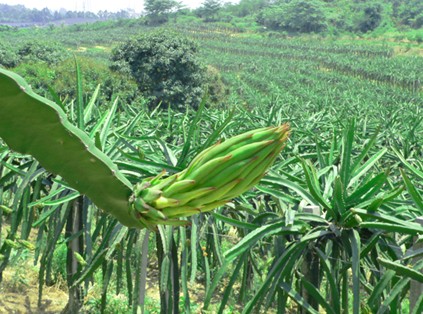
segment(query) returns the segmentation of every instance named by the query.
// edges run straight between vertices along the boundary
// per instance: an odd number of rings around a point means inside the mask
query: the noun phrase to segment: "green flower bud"
[[[17,240],[17,241],[21,246],[26,248],[31,251],[34,251],[35,249],[35,245],[28,241],[24,240]]]
[[[9,239],[5,239],[4,242],[6,245],[14,249],[20,249],[21,247],[21,245],[19,243]]]
[[[273,163],[284,146],[289,134],[289,126],[285,124],[281,126],[258,129],[231,138],[223,142],[213,145],[197,155],[186,169],[169,177],[164,178],[165,172],[161,172],[158,176],[144,180],[136,186],[130,200],[130,213],[147,228],[154,229],[157,224],[163,224],[179,226],[188,224],[186,220],[179,220],[180,217],[186,217],[197,213],[211,211],[247,191],[260,181],[267,170]]]
[[[79,253],[74,251],[73,253],[76,260],[77,260],[78,264],[79,264],[84,267],[85,265],[86,267],[87,263],[84,259]]]
[[[0,210],[6,215],[10,214],[14,211],[12,209],[4,205],[0,205]]]

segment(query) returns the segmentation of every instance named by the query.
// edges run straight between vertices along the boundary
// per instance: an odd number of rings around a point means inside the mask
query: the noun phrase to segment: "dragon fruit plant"
[[[155,177],[146,179],[134,186],[123,175],[109,157],[99,150],[87,135],[68,121],[65,113],[58,105],[34,93],[24,80],[18,75],[0,68],[0,137],[15,151],[33,156],[50,172],[61,176],[69,186],[90,198],[93,203],[113,216],[124,225],[130,227],[154,229],[158,224],[163,224],[180,226],[188,222],[179,218],[213,210],[245,192],[258,183],[275,160],[284,146],[289,134],[288,125],[253,130],[217,143],[198,154],[185,170],[167,177],[165,171]]]

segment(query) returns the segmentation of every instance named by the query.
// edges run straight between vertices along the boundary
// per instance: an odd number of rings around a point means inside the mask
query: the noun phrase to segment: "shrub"
[[[82,57],[78,57],[78,62],[80,66],[82,74],[82,80],[86,97],[91,97],[98,84],[101,84],[100,92],[97,98],[99,102],[109,102],[116,97],[119,97],[121,103],[133,103],[140,95],[136,84],[134,81],[119,73],[112,72],[106,64],[97,61],[91,58]],[[75,62],[73,58],[69,58],[58,65],[56,72],[56,80],[54,81],[53,88],[59,95],[74,98],[76,97],[76,83]]]
[[[207,69],[207,83],[206,83],[209,100],[214,104],[220,104],[228,92],[228,90],[222,80],[222,78],[219,71],[215,68],[211,66],[208,66]]]
[[[7,68],[11,68],[17,66],[19,63],[19,57],[16,53],[11,46],[3,43],[0,43],[0,66],[6,67]]]
[[[182,109],[189,105],[196,108],[200,102],[202,96],[204,92],[205,76],[205,68],[200,61],[197,55],[198,47],[193,41],[176,33],[171,32],[168,30],[160,30],[143,35],[138,38],[130,40],[115,48],[112,52],[112,69],[121,73],[130,74],[136,81],[141,92],[147,97],[151,98],[150,106],[156,106],[160,104],[166,108],[170,105],[171,107]]]
[[[55,277],[51,278],[52,282],[48,282],[49,285],[53,284],[57,282],[62,282],[66,281],[67,275],[66,270],[67,248],[66,243],[62,243],[57,246],[56,247],[53,253],[52,264],[52,275]]]
[[[97,98],[98,103],[108,103],[113,99],[119,97],[121,104],[126,104],[138,101],[141,96],[136,83],[127,77],[119,73],[112,72],[107,65],[94,59],[85,57],[78,57],[78,62],[81,69],[84,94],[87,102],[91,96],[99,83],[101,88]],[[75,62],[73,58],[69,58],[52,67],[44,62],[22,63],[13,69],[19,74],[24,77],[34,90],[40,94],[49,98],[48,87],[51,87],[60,97],[72,99],[76,98],[76,75]]]
[[[64,60],[70,56],[69,52],[61,45],[49,42],[50,43],[36,42],[27,42],[18,50],[18,54],[22,60],[22,62],[45,62],[48,64],[56,64]]]
[[[44,96],[48,96],[48,88],[53,82],[55,78],[55,71],[49,65],[44,62],[35,62],[33,63],[22,63],[17,66],[13,70],[23,77],[29,84],[35,92]]]

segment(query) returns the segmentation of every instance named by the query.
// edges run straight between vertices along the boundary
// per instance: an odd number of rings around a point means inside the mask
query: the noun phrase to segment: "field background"
[[[315,252],[328,263],[319,266],[323,279],[320,291],[307,290],[309,294],[332,295],[329,305],[320,300],[320,312],[327,313],[340,307],[333,299],[340,298],[345,312],[377,313],[379,305],[408,312],[410,279],[419,277],[403,270],[409,266],[422,269],[421,259],[412,260],[413,236],[423,233],[413,222],[423,214],[423,47],[421,42],[403,39],[361,37],[348,35],[335,37],[310,34],[301,36],[236,27],[220,23],[167,23],[161,28],[174,30],[198,42],[200,59],[216,80],[216,100],[206,99],[198,111],[188,107],[183,110],[149,108],[147,99],[109,91],[111,83],[102,83],[110,74],[108,67],[111,50],[128,38],[156,30],[134,19],[57,27],[10,29],[0,32],[0,43],[15,48],[28,42],[53,43],[62,46],[68,55],[55,64],[29,60],[10,69],[22,75],[40,95],[57,100],[47,87],[63,92],[69,87],[68,96],[58,95],[70,118],[75,122],[75,87],[81,82],[84,107],[93,102],[84,130],[102,143],[102,147],[133,183],[162,171],[177,172],[202,149],[217,141],[254,128],[290,123],[291,136],[278,161],[256,188],[211,214],[193,216],[191,228],[162,229],[157,234],[123,228],[84,200],[84,254],[79,267],[80,285],[84,287],[83,308],[88,313],[133,313],[128,306],[141,300],[147,313],[159,313],[163,306],[163,291],[174,291],[173,272],[157,265],[162,261],[156,245],[157,237],[168,240],[169,255],[179,267],[180,293],[179,307],[182,313],[200,313],[208,303],[208,313],[240,313],[255,309],[254,302],[262,301],[265,313],[280,312],[280,304],[285,304],[287,312],[296,313],[305,300],[292,293],[303,289],[304,264],[312,269],[310,252]],[[0,275],[0,311],[58,313],[68,303],[69,279],[66,275],[68,233],[65,224],[70,205],[80,195],[57,178],[52,177],[31,158],[11,151],[0,142],[0,203],[12,210],[0,216]],[[310,215],[305,209],[309,204],[332,209],[336,214]],[[147,289],[145,300],[136,297],[144,283]],[[290,253],[297,257],[296,261],[279,259]],[[72,53],[78,61],[81,73],[76,73]],[[329,277],[340,286],[337,294]],[[306,235],[313,239],[302,247]],[[141,261],[147,262],[147,268],[141,269]],[[275,232],[277,226],[288,232]]]

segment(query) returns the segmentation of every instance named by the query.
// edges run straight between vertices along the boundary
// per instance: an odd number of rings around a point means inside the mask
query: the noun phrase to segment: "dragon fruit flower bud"
[[[136,185],[130,201],[130,213],[147,228],[153,229],[159,224],[179,226],[186,225],[187,221],[178,218],[187,217],[202,212],[206,212],[223,205],[232,199],[247,191],[258,183],[275,160],[284,146],[289,134],[289,126],[285,124],[280,126],[257,129],[231,138],[223,142],[219,142],[203,151],[196,156],[186,169],[174,175],[164,178],[164,171],[155,177],[146,179]]]

